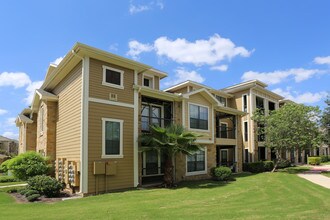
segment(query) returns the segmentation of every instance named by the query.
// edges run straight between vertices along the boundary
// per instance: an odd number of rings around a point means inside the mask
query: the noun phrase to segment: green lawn
[[[322,174],[330,178],[330,172],[325,172],[327,173],[323,172]]]
[[[135,190],[119,193],[114,193],[61,202],[54,204],[43,204],[39,203],[25,204],[16,204],[8,194],[0,191],[0,214],[5,219],[145,219],[260,219],[329,219],[330,213],[330,190],[311,183],[295,175],[282,172],[266,173],[254,175],[244,175],[237,177],[237,181],[231,182],[227,184],[210,181],[205,181],[186,183],[175,189],[163,189]]]

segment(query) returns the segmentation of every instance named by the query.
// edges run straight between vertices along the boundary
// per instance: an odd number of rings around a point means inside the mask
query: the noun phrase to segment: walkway
[[[25,183],[21,184],[10,185],[4,186],[0,186],[0,189],[3,188],[13,187],[26,186],[27,184],[28,183]]]
[[[302,174],[298,174],[298,176],[314,183],[324,187],[330,189],[330,178],[325,176],[320,173],[323,171],[330,171],[330,165],[325,165],[321,166],[314,166],[311,170],[306,172]]]

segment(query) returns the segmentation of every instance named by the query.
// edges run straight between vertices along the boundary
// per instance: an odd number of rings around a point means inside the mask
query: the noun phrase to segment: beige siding
[[[191,95],[188,101],[186,101],[185,108],[185,122],[184,126],[188,129],[194,131],[199,134],[203,136],[197,139],[201,142],[205,141],[208,142],[212,140],[212,133],[214,129],[212,126],[212,119],[213,121],[212,114],[213,110],[212,108],[212,104],[208,101],[201,95],[197,93],[198,94]],[[198,105],[207,106],[209,109],[208,115],[209,117],[208,124],[209,130],[207,131],[190,129],[189,124],[190,117],[189,116],[189,104],[194,104]]]
[[[154,79],[155,80],[154,84],[155,88],[153,89],[159,90],[160,88],[160,80],[158,76],[155,76]]]
[[[88,192],[91,193],[106,191],[105,183],[107,180],[107,190],[112,190],[134,187],[133,160],[133,115],[134,111],[133,108],[128,108],[110,105],[89,102],[89,127],[88,136],[89,140],[88,155]],[[123,158],[115,159],[102,159],[102,118],[110,118],[123,120],[123,138]],[[93,161],[101,161],[99,160],[117,162],[117,174],[113,176],[108,176],[106,180],[104,175],[99,175],[97,176],[93,175]]]
[[[56,127],[56,158],[66,158],[70,160],[80,161],[81,133],[81,111],[82,89],[82,66],[80,62],[53,91],[54,94],[58,95],[58,111]]]
[[[103,99],[105,100],[109,100],[110,93],[117,94],[117,102],[123,102],[133,104],[134,102],[133,94],[134,94],[133,88],[134,80],[134,72],[133,70],[122,67],[94,59],[90,59],[90,64],[89,87],[89,93],[90,97],[95,98]],[[124,71],[124,77],[123,81],[124,89],[114,88],[106,85],[102,85],[103,77],[103,65]]]

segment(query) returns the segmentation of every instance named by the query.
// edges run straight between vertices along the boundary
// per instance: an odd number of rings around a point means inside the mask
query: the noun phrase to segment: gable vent
[[[112,101],[117,101],[117,94],[111,93],[109,95],[109,99]]]

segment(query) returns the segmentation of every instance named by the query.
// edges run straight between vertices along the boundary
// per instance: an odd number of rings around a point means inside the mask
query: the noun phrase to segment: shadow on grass
[[[290,167],[282,169],[278,169],[277,172],[280,172],[292,174],[296,174],[303,173],[310,170],[312,168],[310,167],[302,166],[298,166],[296,167]]]

